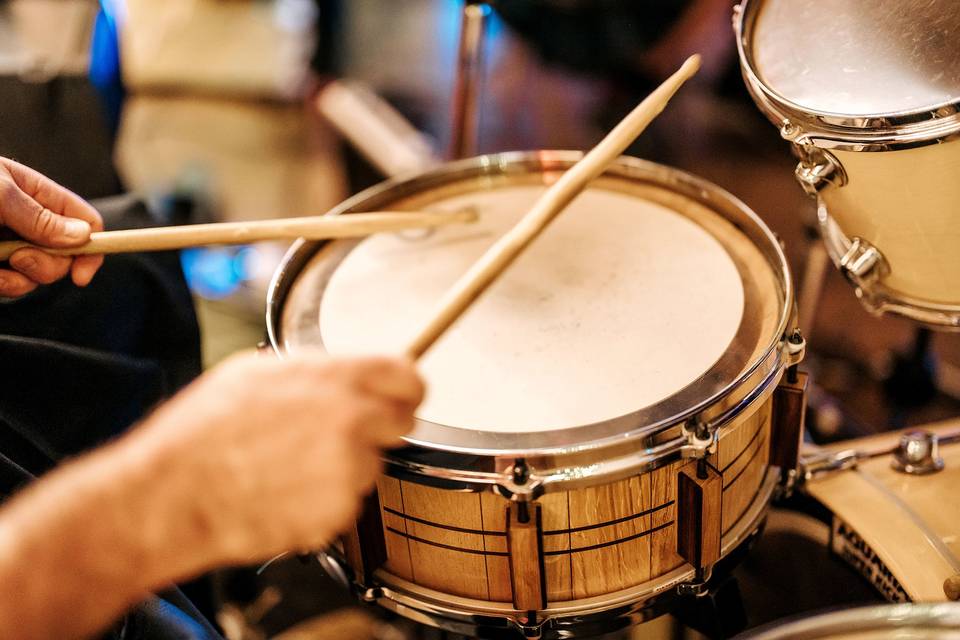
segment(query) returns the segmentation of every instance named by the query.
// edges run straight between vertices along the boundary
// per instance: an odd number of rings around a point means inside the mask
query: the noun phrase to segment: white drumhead
[[[960,4],[955,0],[821,0],[814,2],[795,0],[760,0],[761,6],[752,33],[751,49],[758,76],[775,92],[797,105],[818,112],[852,115],[888,114],[924,111],[960,99]]]
[[[430,394],[418,412],[420,419],[457,428],[505,432],[528,432],[564,429],[611,419],[659,402],[698,380],[724,354],[738,330],[744,311],[744,288],[739,270],[725,248],[702,226],[666,206],[595,186],[581,195],[441,339],[420,363]],[[331,273],[319,305],[320,333],[324,347],[334,354],[399,353],[431,314],[441,296],[495,240],[513,225],[545,188],[538,184],[519,184],[453,195],[429,203],[432,210],[475,206],[482,218],[476,225],[442,228],[425,237],[412,234],[374,236],[358,244]]]

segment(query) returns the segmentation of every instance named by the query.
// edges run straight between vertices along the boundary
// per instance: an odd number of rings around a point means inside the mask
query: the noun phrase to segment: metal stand
[[[908,354],[897,354],[891,375],[884,381],[884,392],[893,411],[894,428],[906,427],[906,412],[922,407],[932,401],[938,393],[935,360],[930,348],[932,334],[930,329],[918,328],[915,333],[914,342]]]
[[[452,104],[451,140],[448,154],[451,159],[459,159],[476,155],[479,118],[479,92],[483,68],[483,47],[486,22],[491,10],[487,3],[467,0],[463,6],[461,26]]]
[[[737,581],[730,575],[701,595],[684,598],[679,601],[679,607],[673,614],[679,622],[703,634],[712,640],[717,639],[729,638],[744,630],[747,625],[747,617]]]

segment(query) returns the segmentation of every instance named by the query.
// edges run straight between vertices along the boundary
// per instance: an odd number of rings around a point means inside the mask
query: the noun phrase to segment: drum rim
[[[960,137],[960,99],[950,100],[916,109],[888,112],[857,114],[845,114],[808,108],[789,99],[776,91],[761,78],[754,62],[752,39],[756,18],[763,0],[742,0],[735,8],[734,27],[742,72],[748,89],[760,109],[780,130],[785,138],[798,144],[811,144],[823,148],[853,151],[883,151],[912,148],[953,140]],[[797,127],[802,124],[808,131],[798,131]]]
[[[733,195],[710,182],[671,167],[624,156],[610,168],[623,177],[646,178],[654,183],[686,196],[709,208],[729,223],[737,222],[717,208],[722,204],[749,223],[750,228],[737,227],[762,254],[782,290],[783,298],[776,327],[758,355],[734,378],[718,391],[672,416],[655,422],[637,421],[643,409],[623,416],[553,432],[503,433],[470,430],[418,421],[465,443],[451,443],[449,438],[424,439],[406,435],[404,439],[411,447],[392,452],[390,458],[404,466],[407,449],[494,457],[560,455],[620,446],[640,440],[647,446],[653,445],[652,438],[694,418],[720,425],[738,414],[771,387],[784,367],[784,359],[781,353],[788,325],[793,315],[794,294],[792,276],[782,247],[774,234],[753,211]],[[564,170],[583,156],[581,151],[512,151],[442,164],[433,169],[387,180],[355,195],[330,211],[327,215],[339,215],[363,209],[371,199],[390,197],[399,198],[454,179],[458,175],[504,175],[509,168],[537,167],[540,172]],[[285,299],[297,276],[324,243],[301,240],[291,246],[274,275],[268,288],[266,320],[269,345],[277,356],[283,357],[285,350],[279,334]],[[576,437],[608,425],[614,425],[608,434],[598,437]],[[560,434],[558,443],[545,445],[541,441],[550,433]],[[738,397],[737,390],[749,384],[753,385],[743,397]],[[441,467],[461,467],[452,460],[445,460]],[[489,466],[472,462],[463,466],[472,469]],[[411,461],[413,467],[424,469],[423,461]],[[732,406],[722,406],[727,399]]]
[[[837,609],[828,609],[808,614],[802,614],[767,624],[738,636],[735,640],[781,640],[787,638],[794,640],[818,640],[829,637],[836,633],[865,631],[893,630],[916,627],[920,623],[927,629],[949,629],[955,631],[960,627],[960,603],[942,602],[938,603],[905,603],[876,605]]]

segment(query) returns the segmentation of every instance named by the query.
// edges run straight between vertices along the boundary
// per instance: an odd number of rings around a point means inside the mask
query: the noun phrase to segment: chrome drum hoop
[[[642,411],[602,423],[566,429],[554,438],[558,441],[550,447],[523,441],[526,434],[511,434],[474,446],[450,446],[406,439],[412,446],[390,453],[390,475],[403,474],[462,483],[464,488],[482,489],[502,482],[502,472],[520,456],[533,465],[557,471],[549,474],[556,489],[565,482],[591,484],[599,477],[630,475],[644,468],[654,468],[676,457],[684,444],[680,433],[684,424],[700,423],[716,430],[772,391],[786,367],[796,363],[803,356],[788,347],[786,337],[797,326],[792,278],[780,242],[748,207],[717,186],[681,171],[637,159],[623,156],[604,175],[661,186],[709,207],[743,234],[763,256],[782,291],[776,328],[754,363],[718,392],[696,403],[684,404],[667,418],[651,419]],[[426,173],[390,180],[352,197],[330,212],[332,216],[362,211],[460,179],[538,172],[559,172],[573,165],[584,154],[572,151],[509,152],[453,162]],[[279,327],[285,298],[297,275],[324,243],[297,241],[288,252],[269,287],[266,320],[270,345],[278,356],[284,357]],[[466,432],[472,441],[482,440],[483,433]],[[605,460],[609,463],[602,469],[594,466]]]
[[[547,493],[570,490],[612,482],[660,468],[682,458],[689,441],[683,432],[683,424],[677,424],[652,434],[646,439],[613,444],[600,448],[577,451],[561,456],[526,455],[521,458],[504,454],[480,461],[474,456],[460,456],[448,453],[439,454],[412,448],[387,453],[385,474],[395,478],[458,491],[493,491],[511,499],[528,500]],[[787,362],[782,351],[772,353],[770,365],[758,368],[750,379],[759,381],[746,392],[727,399],[727,408],[709,426],[717,435],[738,416],[769,399],[782,377]],[[532,470],[529,479],[522,488],[512,482],[512,470],[520,459]],[[493,470],[483,470],[488,464]]]
[[[756,630],[737,636],[737,640],[816,640],[841,637],[855,638],[862,634],[869,634],[869,638],[878,638],[885,631],[888,638],[949,638],[955,640],[960,636],[960,603],[925,603],[921,604],[899,604],[859,607],[799,618],[793,618],[783,622],[766,625]]]
[[[670,611],[672,602],[681,596],[680,587],[695,582],[696,574],[688,564],[650,582],[616,592],[573,601],[555,603],[541,612],[536,622],[527,620],[528,612],[515,610],[509,605],[455,596],[425,588],[398,578],[382,570],[375,572],[375,585],[353,584],[362,598],[421,623],[469,636],[490,637],[484,634],[513,630],[528,638],[547,640],[576,637],[593,637],[597,634],[610,632],[652,619]],[[737,524],[722,538],[720,563],[738,551],[748,547],[761,530],[779,480],[779,468],[769,467],[754,499]],[[578,628],[589,628],[586,636],[581,636]]]
[[[743,0],[734,8],[733,23],[741,66],[746,86],[760,109],[769,120],[780,129],[785,138],[801,146],[811,145],[824,149],[837,149],[851,151],[886,151],[911,148],[944,142],[960,138],[960,101],[949,102],[918,111],[876,114],[852,115],[819,111],[802,106],[777,93],[760,78],[755,63],[752,46],[754,26],[764,0]]]
[[[851,267],[854,255],[869,249],[869,245],[859,239],[850,239],[830,215],[829,211],[821,198],[817,198],[818,218],[821,235],[829,256],[836,267],[852,284],[858,297],[866,308],[875,315],[887,313],[897,314],[940,331],[960,332],[960,306],[938,304],[914,298],[902,292],[893,290],[883,284],[880,278],[885,267],[881,263],[867,269],[865,273],[857,273],[857,269]]]

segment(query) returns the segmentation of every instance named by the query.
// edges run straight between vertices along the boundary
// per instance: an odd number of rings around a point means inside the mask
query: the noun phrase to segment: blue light
[[[215,247],[211,248],[194,248],[182,250],[180,255],[181,263],[190,290],[202,297],[215,300],[225,298],[236,292],[247,276],[246,259],[242,249]]]

